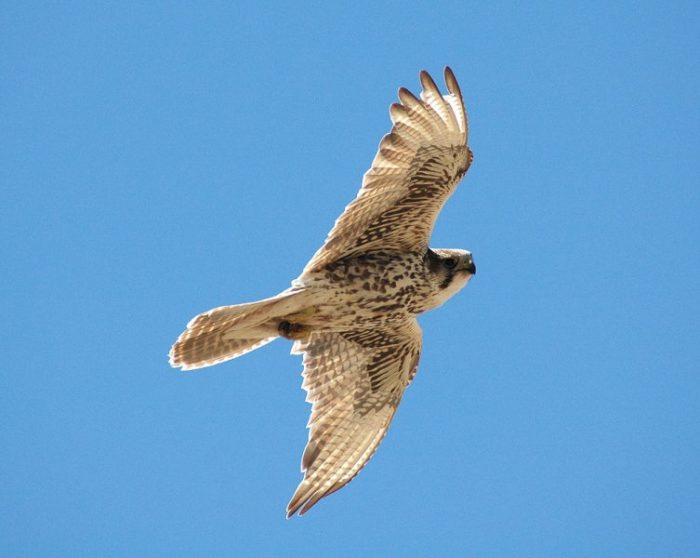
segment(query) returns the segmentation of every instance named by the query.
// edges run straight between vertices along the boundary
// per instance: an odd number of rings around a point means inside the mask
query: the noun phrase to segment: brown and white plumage
[[[421,70],[420,77],[423,88],[420,100],[404,87],[399,89],[400,103],[392,104],[390,110],[393,128],[381,141],[371,167],[364,175],[361,189],[355,199],[337,220],[326,241],[307,264],[305,271],[317,269],[330,262],[353,253],[370,251],[375,248],[419,251],[427,247],[437,215],[470,165],[472,156],[468,146],[468,123],[461,92],[450,67],[445,69],[445,79],[449,94],[443,97],[429,74]]]
[[[302,470],[306,475],[288,505],[288,517],[299,511],[303,514],[321,498],[337,490],[353,479],[373,454],[384,436],[405,389],[416,370],[420,354],[421,334],[417,321],[413,319],[392,327],[341,332],[324,332],[312,333],[307,341],[296,341],[292,353],[304,355],[303,387],[307,390],[307,401],[313,404],[309,423],[309,440],[302,458]]]
[[[403,87],[399,91],[400,103],[391,105],[392,131],[384,137],[357,196],[336,222],[324,243],[289,289],[274,297],[257,302],[213,309],[194,318],[170,350],[170,365],[186,369],[206,367],[244,354],[280,336],[295,340],[292,352],[303,355],[303,386],[312,405],[308,442],[301,461],[304,477],[287,507],[288,515],[307,512],[316,502],[353,480],[374,453],[385,434],[405,390],[416,371],[421,351],[421,333],[415,315],[440,305],[468,282],[476,270],[470,253],[463,250],[431,250],[428,244],[437,215],[471,164],[467,119],[459,86],[450,68],[444,69],[448,94],[443,96],[429,74],[420,72],[422,91],[419,99]]]

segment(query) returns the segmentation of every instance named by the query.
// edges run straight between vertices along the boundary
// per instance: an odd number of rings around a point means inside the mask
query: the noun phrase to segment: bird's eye
[[[445,259],[444,260],[444,265],[449,269],[453,269],[457,264],[457,262],[455,258],[450,257]]]

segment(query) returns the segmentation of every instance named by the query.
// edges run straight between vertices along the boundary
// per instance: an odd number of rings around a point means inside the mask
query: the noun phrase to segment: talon
[[[290,322],[285,320],[279,323],[278,328],[278,332],[279,332],[281,336],[288,338],[291,332],[291,328],[292,326]]]
[[[281,336],[287,339],[294,340],[298,340],[304,338],[306,334],[306,328],[302,324],[289,322],[288,320],[284,320],[279,323],[278,327],[278,331]]]

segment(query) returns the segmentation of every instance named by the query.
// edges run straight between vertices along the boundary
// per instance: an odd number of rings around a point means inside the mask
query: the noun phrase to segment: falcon
[[[365,173],[359,193],[336,221],[325,242],[288,289],[275,296],[255,302],[215,308],[193,318],[169,351],[170,365],[185,370],[208,367],[240,356],[281,337],[294,341],[291,354],[303,354],[303,386],[312,405],[308,441],[300,463],[304,477],[287,506],[287,517],[304,514],[322,498],[345,486],[364,467],[384,437],[405,390],[417,371],[423,337],[416,316],[439,306],[465,286],[477,271],[471,253],[461,249],[431,249],[429,241],[438,213],[469,168],[473,157],[468,145],[468,124],[462,96],[453,72],[447,66],[444,76],[448,94],[442,95],[429,73],[420,71],[420,98],[404,88],[398,90],[399,103],[391,104],[392,131],[383,137],[370,169]]]

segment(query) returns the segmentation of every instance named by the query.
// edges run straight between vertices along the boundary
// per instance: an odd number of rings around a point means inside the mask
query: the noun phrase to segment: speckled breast
[[[301,277],[295,282],[317,292],[318,298],[314,305],[315,311],[308,321],[309,325],[341,327],[348,326],[360,326],[365,323],[389,322],[404,319],[421,311],[424,301],[430,296],[431,286],[423,257],[419,254],[384,251],[378,251],[341,259],[316,272]]]

